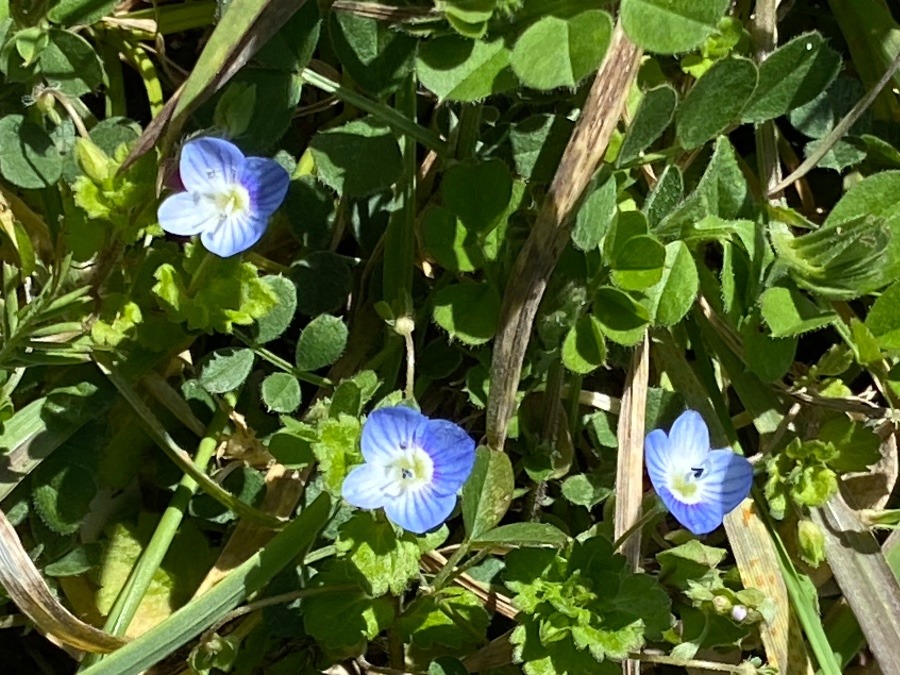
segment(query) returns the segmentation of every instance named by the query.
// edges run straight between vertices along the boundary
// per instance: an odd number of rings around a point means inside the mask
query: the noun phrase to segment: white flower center
[[[387,481],[384,491],[388,497],[398,497],[410,490],[416,490],[431,483],[434,470],[432,459],[425,451],[417,446],[405,447],[401,446],[397,457],[384,467]]]
[[[247,212],[250,207],[250,195],[246,188],[239,184],[231,184],[223,191],[210,196],[216,208],[220,215],[220,220],[224,220],[233,216]]]
[[[702,483],[705,475],[709,470],[703,465],[696,467],[692,467],[685,472],[677,471],[671,477],[669,481],[669,488],[677,499],[686,504],[695,504],[701,502],[704,496],[704,492]]]

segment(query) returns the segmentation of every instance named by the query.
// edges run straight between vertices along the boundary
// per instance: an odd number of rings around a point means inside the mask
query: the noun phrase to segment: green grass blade
[[[328,520],[331,509],[330,498],[323,492],[315,501],[303,510],[299,516],[265,546],[206,593],[182,608],[142,636],[82,672],[88,675],[128,675],[143,671],[175,651],[218,621],[250,595],[260,589],[279,571],[304,555]]]

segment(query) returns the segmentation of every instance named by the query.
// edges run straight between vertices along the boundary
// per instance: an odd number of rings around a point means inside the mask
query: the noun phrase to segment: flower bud
[[[83,138],[77,138],[75,144],[75,158],[80,169],[94,182],[99,184],[107,180],[110,176],[112,172],[111,161],[101,148],[89,139]]]
[[[805,519],[798,522],[798,541],[800,556],[802,560],[812,567],[817,568],[826,558],[824,547],[824,536],[819,527],[810,520]]]
[[[748,617],[748,612],[747,608],[743,605],[735,605],[731,611],[731,617],[735,622],[740,623],[744,621]]]
[[[394,323],[394,329],[397,334],[403,336],[411,335],[415,328],[415,322],[411,317],[405,316],[397,318]]]

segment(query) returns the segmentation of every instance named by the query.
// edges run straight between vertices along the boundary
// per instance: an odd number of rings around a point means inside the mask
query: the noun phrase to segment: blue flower
[[[188,236],[199,234],[203,245],[211,252],[221,257],[230,257],[251,247],[262,237],[270,217],[279,207],[285,198],[290,180],[286,171],[272,159],[245,157],[234,144],[208,136],[187,142],[182,149],[179,165],[180,177],[187,191],[172,195],[163,201],[158,210],[158,221],[163,230],[175,235]]]
[[[383,508],[389,520],[407,530],[416,533],[423,533],[443,523],[450,515],[456,503],[456,494],[471,473],[475,458],[475,442],[460,426],[445,420],[431,420],[422,414],[404,406],[377,409],[369,415],[362,432],[361,450],[366,463],[353,469],[344,480],[342,488],[343,497],[352,505],[366,509]]]
[[[673,516],[685,527],[696,535],[709,533],[721,524],[725,515],[738,506],[749,493],[753,478],[752,465],[743,457],[727,449],[711,450],[707,425],[697,412],[688,409],[674,422],[668,436],[660,429],[650,432],[645,439],[645,453],[647,470],[655,490]]]

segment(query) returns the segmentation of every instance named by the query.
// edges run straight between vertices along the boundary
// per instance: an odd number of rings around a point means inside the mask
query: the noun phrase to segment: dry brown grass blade
[[[626,37],[621,27],[617,24],[610,47],[594,82],[582,112],[530,234],[515,262],[504,296],[499,329],[494,346],[490,377],[491,385],[487,409],[487,437],[490,448],[503,449],[509,421],[514,412],[515,398],[525,352],[536,312],[551,274],[568,239],[570,220],[591,178],[606,151],[610,137],[622,114],[628,91],[636,75],[642,51]]]
[[[647,393],[649,380],[649,338],[645,332],[643,340],[635,349],[623,397],[617,432],[619,444],[617,464],[614,530],[617,540],[639,520],[643,490],[643,447]],[[626,558],[632,570],[636,570],[639,564],[641,540],[640,531],[635,531],[621,544],[620,551]]]
[[[784,675],[812,675],[815,671],[808,656],[800,627],[790,608],[790,602],[785,584],[780,574],[778,558],[765,524],[757,512],[753,499],[747,499],[723,520],[744,586],[748,588],[757,588],[773,601],[775,612],[775,620],[760,625],[760,631],[769,665],[774,666]]]
[[[24,548],[14,528],[1,510],[0,513],[0,581],[9,596],[19,609],[35,624],[39,631],[58,640],[61,644],[92,653],[109,653],[124,645],[126,641],[81,621],[71,613],[53,596],[40,573]]]
[[[216,562],[193,596],[199,597],[235,568],[247,560],[268,542],[276,533],[272,531],[242,520],[223,549]],[[266,476],[266,491],[261,510],[280,518],[288,518],[293,512],[303,492],[306,479],[296,471],[288,470],[282,465],[276,464],[270,468]]]
[[[502,594],[497,593],[468,575],[464,573],[452,579],[454,583],[472,592],[485,604],[485,608],[490,612],[495,612],[513,620],[519,611],[514,606],[510,598]],[[422,567],[433,573],[440,571],[448,562],[447,558],[435,550],[422,556],[421,563]]]

